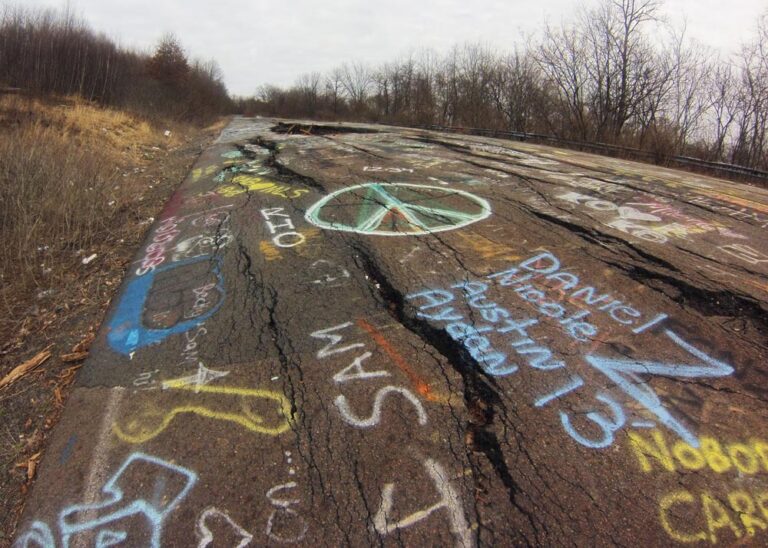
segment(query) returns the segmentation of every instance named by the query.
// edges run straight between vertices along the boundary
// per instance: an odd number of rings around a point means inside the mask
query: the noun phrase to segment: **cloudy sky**
[[[191,57],[215,58],[222,67],[229,90],[234,94],[251,95],[260,84],[271,83],[285,85],[293,83],[299,74],[312,71],[326,71],[343,62],[355,60],[374,64],[392,59],[411,50],[427,47],[443,53],[456,43],[481,42],[502,50],[510,50],[526,41],[524,37],[540,31],[546,21],[555,24],[568,20],[582,0],[262,0],[70,0],[71,7],[97,30],[106,32],[125,46],[150,49],[163,33],[172,32],[178,35]],[[741,41],[751,36],[758,16],[768,8],[768,3],[761,0],[663,0],[663,13],[674,26],[686,23],[689,37],[728,53],[736,51]],[[9,0],[25,6],[62,7],[66,0]]]

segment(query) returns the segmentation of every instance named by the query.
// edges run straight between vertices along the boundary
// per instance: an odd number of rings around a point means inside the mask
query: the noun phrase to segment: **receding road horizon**
[[[235,118],[197,163],[155,223],[123,282],[46,450],[17,533],[16,546],[149,546],[396,545],[419,546],[765,544],[768,537],[768,344],[768,191],[743,184],[633,162],[518,142],[384,126]]]

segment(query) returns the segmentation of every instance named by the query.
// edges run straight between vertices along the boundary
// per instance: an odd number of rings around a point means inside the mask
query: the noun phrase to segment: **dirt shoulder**
[[[6,260],[0,271],[1,281],[0,300],[0,421],[3,425],[0,446],[0,499],[5,510],[0,517],[0,546],[10,542],[52,427],[56,424],[75,375],[85,357],[94,334],[145,234],[202,150],[217,136],[226,121],[201,129],[186,126],[154,127],[123,113],[65,101],[53,105],[30,102],[10,105],[0,102],[0,147],[17,146],[24,138],[34,143],[46,138],[80,152],[92,162],[97,162],[91,182],[81,181],[90,194],[99,193],[99,204],[82,202],[82,210],[72,209],[54,232],[33,232],[34,223],[30,223],[29,234],[39,241],[28,242],[28,251],[13,244],[11,230],[20,228],[18,220],[13,228],[4,227],[5,253],[23,252],[25,260]],[[5,159],[1,160],[6,187],[25,179],[28,173]],[[54,174],[59,168],[64,179],[67,169],[77,172],[78,165],[72,165],[72,155],[60,150],[61,158],[48,158],[63,165],[50,167]],[[86,238],[69,237],[67,231],[78,222],[70,217],[79,214],[90,228]],[[42,224],[50,220],[51,213],[36,213]]]

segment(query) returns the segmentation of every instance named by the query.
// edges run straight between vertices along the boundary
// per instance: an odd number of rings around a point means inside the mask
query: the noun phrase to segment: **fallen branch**
[[[20,365],[13,369],[10,373],[0,380],[0,389],[11,384],[28,373],[36,368],[47,360],[51,355],[50,348],[54,345],[49,345],[48,347]]]
[[[63,362],[68,363],[76,362],[81,361],[87,358],[89,354],[88,350],[81,352],[75,352],[67,354],[63,354],[59,357]]]

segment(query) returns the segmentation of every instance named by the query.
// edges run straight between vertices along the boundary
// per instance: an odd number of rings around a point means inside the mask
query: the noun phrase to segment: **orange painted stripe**
[[[745,207],[764,213],[768,213],[768,205],[741,197],[714,191],[707,191],[702,193],[718,200],[728,202],[734,205]]]
[[[448,403],[449,398],[445,396],[434,394],[429,384],[418,375],[411,367],[404,358],[374,326],[369,323],[364,319],[361,318],[357,320],[357,324],[368,333],[376,343],[406,375],[418,392],[429,401],[443,403]]]

